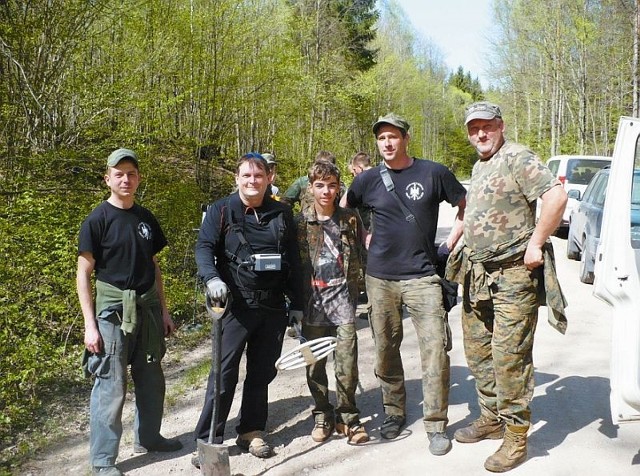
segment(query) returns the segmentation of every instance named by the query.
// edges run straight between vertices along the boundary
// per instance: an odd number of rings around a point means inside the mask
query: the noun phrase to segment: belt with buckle
[[[520,259],[515,261],[510,262],[506,262],[499,264],[490,264],[492,265],[486,264],[484,268],[488,271],[493,271],[509,269],[517,267],[524,266],[524,259]]]

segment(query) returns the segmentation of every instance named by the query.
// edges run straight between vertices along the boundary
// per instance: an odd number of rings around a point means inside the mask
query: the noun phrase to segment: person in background
[[[199,276],[206,286],[206,291],[211,300],[223,302],[232,297],[229,314],[222,322],[220,402],[219,418],[215,425],[214,442],[221,444],[239,376],[239,366],[246,349],[246,375],[244,380],[242,401],[236,427],[237,436],[236,443],[240,448],[259,458],[267,458],[273,455],[273,448],[264,440],[268,411],[268,386],[276,376],[275,363],[281,353],[284,333],[288,322],[285,301],[285,294],[291,302],[290,319],[302,321],[302,285],[300,260],[292,209],[265,194],[270,181],[267,162],[259,153],[247,153],[239,159],[236,169],[237,191],[211,204],[208,208],[197,239],[195,255]],[[214,375],[210,373],[203,408],[195,429],[195,439],[208,440],[212,416]],[[258,254],[278,255],[279,259],[266,269],[262,269],[255,259]],[[199,468],[200,460],[195,456],[191,463]]]
[[[361,173],[372,168],[370,155],[362,151],[355,154],[350,160],[348,166],[350,171],[354,178]],[[358,210],[364,226],[367,231],[371,232],[371,211],[365,207],[359,207]],[[347,193],[342,195],[340,202],[340,207],[347,207]]]
[[[480,158],[473,166],[464,221],[464,245],[451,256],[448,264],[447,277],[463,285],[462,325],[466,360],[475,379],[481,415],[468,426],[455,431],[454,438],[460,443],[472,443],[487,439],[504,439],[500,448],[485,461],[484,467],[491,472],[505,472],[523,463],[527,457],[527,434],[531,420],[530,403],[534,388],[533,344],[540,301],[538,291],[544,267],[544,283],[547,299],[554,298],[561,321],[557,325],[561,331],[567,326],[564,317],[564,300],[555,276],[551,243],[547,241],[560,222],[567,198],[561,184],[535,154],[523,146],[504,139],[505,125],[499,105],[484,101],[471,104],[465,110],[465,123],[469,140]],[[536,225],[535,208],[538,197],[543,205]]]
[[[327,441],[335,429],[338,434],[345,435],[349,444],[359,444],[369,441],[369,437],[359,418],[359,411],[356,405],[355,394],[358,382],[358,354],[355,315],[358,293],[358,278],[360,270],[363,235],[362,224],[356,211],[337,207],[337,197],[340,187],[340,171],[335,165],[325,161],[317,161],[309,170],[310,189],[314,199],[313,205],[296,217],[303,272],[305,305],[302,332],[303,337],[308,340],[331,336],[337,337],[337,345],[334,356],[337,402],[335,408],[330,404],[326,368],[326,358],[306,367],[307,382],[315,404],[312,411],[315,423],[311,435],[315,442]]]
[[[440,277],[436,273],[437,256],[434,248],[440,202],[445,201],[458,208],[456,219],[445,245],[451,250],[462,234],[466,190],[446,167],[433,161],[414,158],[408,155],[409,123],[401,117],[391,113],[379,118],[372,127],[383,163],[356,176],[347,194],[348,207],[366,206],[371,209],[374,231],[369,242],[366,275],[366,288],[372,308],[370,320],[376,350],[375,373],[381,386],[385,416],[380,435],[387,439],[397,438],[406,422],[406,393],[400,348],[403,336],[402,321],[404,304],[413,324],[418,338],[422,370],[423,408],[423,422],[429,441],[429,451],[435,455],[444,455],[451,449],[451,443],[446,433],[450,374],[449,356],[450,338]],[[387,174],[395,189],[391,193],[386,187],[383,174]],[[400,203],[411,212],[414,218],[410,222]]]
[[[267,191],[267,194],[276,200],[279,200],[279,187],[275,186],[275,181],[277,174],[277,163],[275,157],[272,153],[265,153],[267,152],[261,154],[267,162],[269,175],[269,180],[270,184]]]
[[[79,234],[77,278],[77,291],[84,320],[85,336],[84,370],[86,375],[95,377],[90,402],[90,457],[93,475],[116,476],[123,474],[116,466],[122,432],[122,413],[127,391],[127,367],[131,366],[131,376],[135,386],[134,453],[177,451],[182,448],[181,441],[164,438],[160,433],[165,393],[165,382],[161,362],[166,350],[164,339],[174,331],[175,327],[166,305],[162,276],[156,256],[168,243],[157,220],[149,210],[135,203],[135,193],[141,181],[137,156],[132,150],[120,148],[114,151],[108,157],[105,181],[110,191],[109,198],[96,207],[82,223]],[[92,280],[94,273],[96,294],[94,303]]]
[[[359,281],[360,296],[361,302],[366,303],[366,312],[357,316],[363,319],[370,319],[371,313],[371,307],[366,290],[365,276],[366,272],[367,253],[365,244],[362,251],[362,261],[361,275]],[[348,166],[350,171],[354,178],[358,175],[367,170],[371,169],[371,159],[368,153],[362,151],[355,154],[350,160]],[[365,229],[369,235],[373,232],[371,220],[371,211],[368,207],[360,206],[357,209]],[[340,203],[341,208],[347,207],[347,192],[341,196]]]

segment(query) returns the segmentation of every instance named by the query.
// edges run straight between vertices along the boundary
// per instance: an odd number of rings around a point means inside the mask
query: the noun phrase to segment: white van
[[[612,306],[610,398],[611,417],[615,425],[627,421],[640,421],[640,221],[638,217],[640,206],[640,182],[636,179],[640,171],[640,131],[638,118],[622,117],[619,123],[608,186],[604,203],[603,222],[595,263],[594,295]]]
[[[551,157],[547,162],[547,165],[551,171],[560,181],[563,185],[566,191],[573,190],[578,190],[581,197],[587,186],[596,173],[604,167],[611,164],[611,157],[583,155],[559,155]],[[568,229],[571,212],[579,202],[573,198],[569,198],[560,224],[558,228],[565,231]]]

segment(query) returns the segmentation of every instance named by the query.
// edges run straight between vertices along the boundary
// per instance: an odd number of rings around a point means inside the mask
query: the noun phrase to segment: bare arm
[[[91,278],[95,265],[95,260],[92,254],[88,252],[83,252],[78,256],[77,279],[77,291],[80,305],[84,319],[85,333],[84,341],[86,349],[93,353],[99,353],[102,349],[103,345],[101,336],[98,327],[95,314]]]
[[[169,336],[175,329],[175,325],[173,321],[170,316],[166,302],[163,283],[162,274],[159,265],[157,261],[157,257],[154,256],[153,259],[155,268],[156,286],[157,291],[161,306],[162,314],[164,335]]]
[[[535,269],[544,263],[542,249],[542,247],[551,234],[556,230],[559,224],[566,206],[567,198],[567,194],[562,186],[558,185],[551,188],[541,195],[541,210],[537,225],[527,247],[524,258],[524,263],[529,270]]]
[[[453,250],[463,233],[464,217],[464,213],[466,206],[466,198],[462,198],[458,204],[458,211],[455,218],[451,231],[446,241],[447,246],[450,251]]]

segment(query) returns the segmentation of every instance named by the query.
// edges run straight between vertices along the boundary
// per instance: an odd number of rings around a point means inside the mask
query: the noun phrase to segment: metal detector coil
[[[337,339],[331,336],[315,339],[308,341],[301,336],[300,331],[300,325],[297,324],[293,326],[297,333],[300,344],[284,354],[276,361],[275,365],[278,370],[292,370],[311,365],[325,358],[334,351],[337,345]]]

